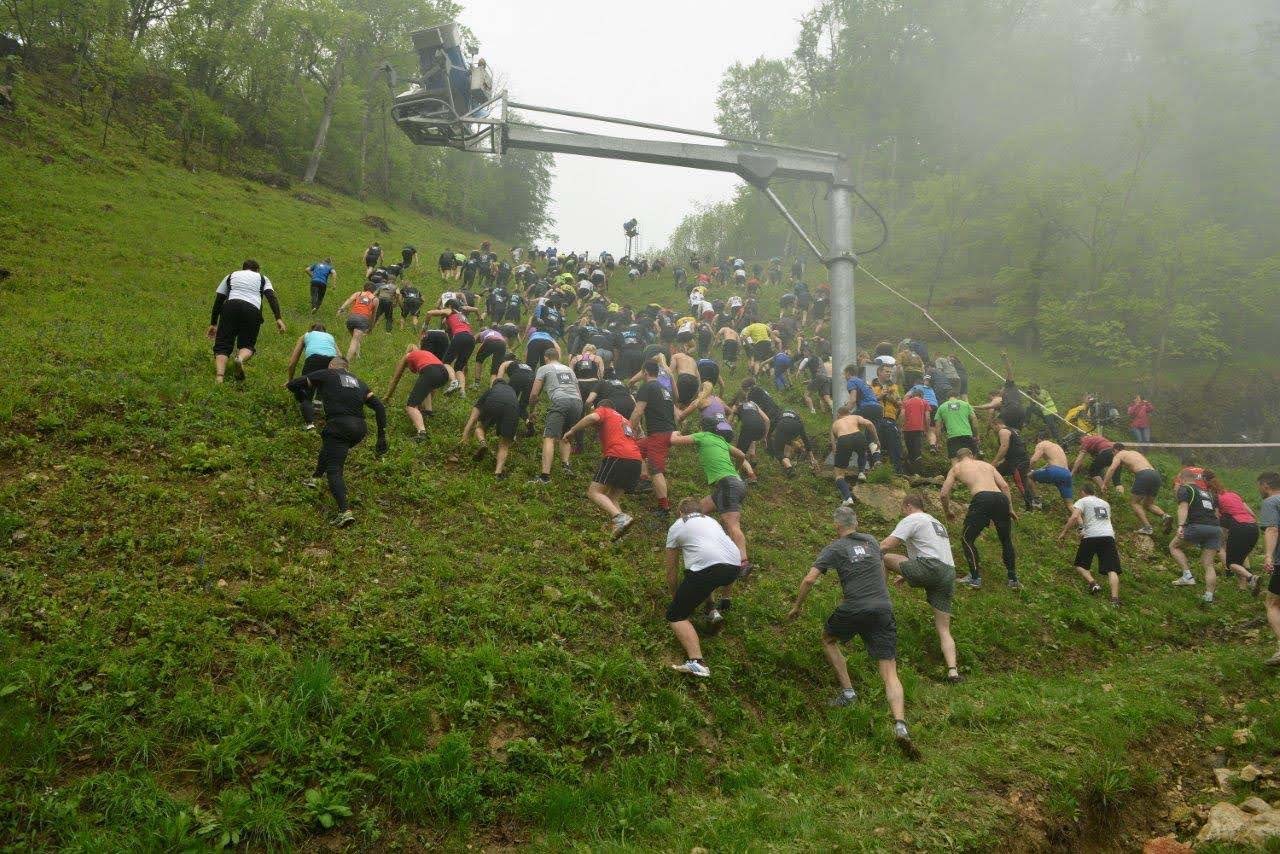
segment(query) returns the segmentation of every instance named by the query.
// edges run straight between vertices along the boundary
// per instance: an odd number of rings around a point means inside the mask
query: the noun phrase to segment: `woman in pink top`
[[[1136,442],[1141,443],[1150,443],[1150,416],[1155,410],[1154,406],[1140,395],[1136,395],[1127,411],[1130,419],[1130,428]]]
[[[1256,516],[1238,494],[1228,490],[1212,471],[1207,469],[1202,473],[1206,488],[1217,497],[1221,525],[1223,533],[1221,554],[1225,565],[1236,574],[1239,589],[1247,589],[1255,596],[1259,591],[1260,577],[1251,573],[1248,567],[1248,557],[1258,542],[1259,530]]]

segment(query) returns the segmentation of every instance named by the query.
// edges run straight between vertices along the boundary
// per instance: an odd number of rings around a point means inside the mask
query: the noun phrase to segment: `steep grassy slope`
[[[958,595],[956,632],[967,684],[944,686],[929,611],[919,594],[895,592],[908,712],[925,759],[909,764],[892,749],[879,682],[856,644],[849,653],[862,704],[843,711],[824,707],[833,685],[816,639],[835,591],[826,581],[797,625],[781,623],[799,577],[830,534],[831,483],[805,475],[786,482],[768,461],[744,517],[759,571],[739,592],[725,633],[706,644],[713,679],[694,685],[667,670],[679,652],[663,622],[659,532],[647,527],[610,546],[583,492],[593,458],[544,491],[523,483],[535,466],[532,443],[517,446],[514,476],[501,484],[455,449],[465,405],[442,402],[427,444],[412,445],[406,419],[394,406],[391,453],[380,462],[361,446],[347,467],[359,525],[340,533],[326,525],[329,500],[299,488],[317,447],[281,388],[289,346],[308,320],[302,266],[325,253],[339,259],[343,295],[371,231],[360,219],[374,213],[394,226],[384,245],[415,242],[425,254],[469,238],[409,213],[332,197],[324,208],[237,179],[188,174],[114,146],[101,156],[67,124],[54,151],[0,141],[0,200],[0,264],[14,273],[0,288],[0,708],[0,842],[19,848],[186,850],[195,844],[343,849],[529,843],[542,847],[969,849],[1122,840],[1166,789],[1166,773],[1212,745],[1239,759],[1275,753],[1280,741],[1273,677],[1260,666],[1259,603],[1225,587],[1215,608],[1201,610],[1139,546],[1123,509],[1126,607],[1114,611],[1083,595],[1055,534],[1061,508],[1023,518],[1017,533],[1025,592],[1015,595],[996,585]],[[290,335],[265,332],[245,386],[214,388],[204,325],[214,282],[248,254],[259,258],[282,292]],[[410,334],[373,334],[355,371],[381,390]],[[674,495],[700,491],[692,458],[675,455]],[[672,293],[666,280],[634,287],[636,303]],[[866,510],[864,527],[882,536],[892,522]]]

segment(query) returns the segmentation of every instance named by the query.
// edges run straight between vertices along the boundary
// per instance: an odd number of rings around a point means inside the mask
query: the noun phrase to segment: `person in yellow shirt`
[[[877,426],[882,448],[888,455],[895,471],[902,472],[902,444],[897,422],[902,396],[901,389],[893,380],[893,366],[881,365],[877,370],[877,374],[870,384],[878,398],[884,413],[884,418]]]
[[[767,368],[774,353],[776,337],[767,324],[756,322],[744,327],[741,333],[741,338],[748,344],[749,358],[749,370],[753,375],[758,374]]]

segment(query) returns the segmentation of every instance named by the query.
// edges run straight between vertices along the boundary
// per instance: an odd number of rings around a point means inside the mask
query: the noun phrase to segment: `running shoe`
[[[418,431],[415,435],[413,441],[417,443],[421,443],[426,441],[428,434],[424,431]]]
[[[855,499],[852,497],[842,500],[842,506],[853,506],[855,503]]]
[[[1110,600],[1110,606],[1118,608],[1121,604],[1121,599],[1117,597],[1112,597]]]
[[[964,680],[964,676],[957,671],[955,674],[948,673],[945,680],[950,684],[961,684]]]
[[[446,395],[455,393],[459,391],[461,386],[459,381],[453,380],[448,385],[445,390]]]
[[[1214,594],[1205,592],[1207,593],[1202,594],[1198,599],[1202,604],[1206,605],[1212,605],[1214,602]]]
[[[1154,533],[1153,527],[1149,525],[1145,525],[1138,528],[1136,532],[1139,534],[1148,535],[1153,535]]]
[[[549,477],[536,476],[526,481],[530,484],[541,485],[549,485],[551,481]]]
[[[573,472],[571,465],[567,463],[563,463],[561,467],[563,472],[567,476],[572,476]]]
[[[1016,579],[1008,579],[1006,583],[1008,588],[1013,591],[1021,591],[1023,588],[1019,580],[1015,578]]]
[[[1042,501],[1038,499],[1033,499],[1031,506],[1032,511],[1038,511],[1042,510],[1044,505]]]
[[[1278,651],[1265,661],[1266,666],[1280,666],[1280,650],[1276,650]]]
[[[246,377],[243,360],[237,352],[232,361],[233,371],[234,378],[238,381],[244,381]]]
[[[472,457],[473,461],[479,462],[487,456],[489,448],[488,448],[487,444],[482,444],[473,452]]]
[[[1250,578],[1247,583],[1247,588],[1251,596],[1255,596],[1259,595],[1261,582],[1261,577],[1255,574],[1250,576]]]
[[[305,432],[314,432],[316,428],[314,423],[309,423],[304,425],[303,430]]]
[[[980,589],[982,585],[982,579],[971,575],[967,575],[957,581],[957,584],[965,585],[973,589]]]
[[[851,689],[844,689],[832,699],[828,701],[828,706],[833,707],[845,707],[853,704],[857,702],[858,696],[855,690]]]
[[[1196,581],[1193,575],[1189,573],[1184,573],[1183,575],[1171,582],[1173,586],[1196,586]]]
[[[671,665],[672,669],[678,672],[685,673],[694,676],[705,678],[710,676],[710,670],[704,663],[691,659],[679,665]]]
[[[356,520],[354,515],[349,509],[335,517],[331,523],[334,527],[341,528],[347,528],[354,524]]]
[[[1166,514],[1163,519],[1163,531],[1165,535],[1171,534],[1174,529],[1175,521],[1171,515]]]
[[[1101,592],[1101,588],[1099,584],[1095,583],[1089,585],[1088,590],[1088,594],[1095,595]]]
[[[722,629],[724,621],[723,614],[717,609],[713,608],[708,612],[707,619],[707,629],[710,634],[718,633]]]
[[[918,759],[920,755],[911,738],[905,721],[899,720],[893,724],[893,730],[894,738],[899,747],[908,758],[913,759]]]
[[[865,472],[859,472],[857,478],[858,483],[863,483],[867,481],[867,477]]]
[[[612,537],[616,540],[623,536],[630,528],[634,522],[634,517],[625,513],[621,513],[613,518]]]
[[[306,488],[314,490],[319,488],[320,482],[318,478],[312,477],[304,478],[301,483]]]

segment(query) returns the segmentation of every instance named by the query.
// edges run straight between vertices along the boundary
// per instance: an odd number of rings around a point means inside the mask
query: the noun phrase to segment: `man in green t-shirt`
[[[741,508],[746,496],[747,486],[738,475],[738,465],[751,480],[755,480],[755,473],[744,453],[730,443],[720,430],[726,430],[730,438],[733,432],[727,422],[721,422],[717,432],[699,432],[688,435],[674,433],[671,437],[671,445],[691,445],[695,447],[708,484],[711,488],[710,495],[701,500],[701,511],[705,514],[718,513],[721,524],[742,553],[742,569],[740,577],[744,578],[749,574],[751,567],[748,557],[746,539],[740,523]],[[719,600],[718,607],[709,609],[709,617],[713,628],[722,621],[722,612],[728,608],[729,601],[726,597]]]
[[[976,456],[980,454],[978,438],[978,425],[974,408],[969,402],[952,395],[940,404],[934,416],[935,423],[941,424],[947,438],[947,453],[949,458],[955,456],[956,451],[962,448],[969,448]]]

